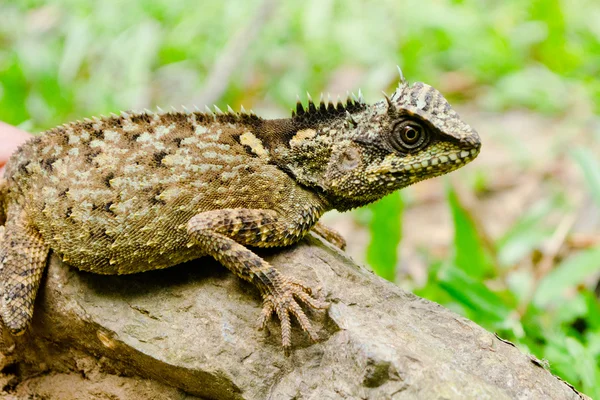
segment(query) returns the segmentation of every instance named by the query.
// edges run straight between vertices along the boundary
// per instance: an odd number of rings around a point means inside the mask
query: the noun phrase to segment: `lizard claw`
[[[316,331],[300,306],[299,301],[310,307],[317,309],[326,309],[330,304],[312,297],[312,290],[300,282],[289,278],[283,278],[281,285],[277,285],[277,290],[265,294],[263,308],[259,321],[260,330],[264,328],[271,316],[275,313],[280,321],[282,333],[282,345],[287,356],[291,345],[291,323],[290,314],[295,316],[303,330],[308,333],[309,337],[315,342],[319,339]]]

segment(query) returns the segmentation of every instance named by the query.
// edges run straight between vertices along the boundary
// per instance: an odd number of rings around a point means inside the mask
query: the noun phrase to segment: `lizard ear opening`
[[[339,164],[339,168],[343,171],[351,171],[357,168],[360,163],[360,152],[355,146],[350,146],[340,155],[338,160]]]
[[[349,182],[355,179],[357,171],[362,164],[362,154],[360,148],[352,144],[345,146],[332,154],[327,167],[325,181],[331,185],[339,188],[347,186]]]

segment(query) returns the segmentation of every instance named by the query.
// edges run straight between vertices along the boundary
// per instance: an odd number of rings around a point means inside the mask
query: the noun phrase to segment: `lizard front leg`
[[[255,209],[224,209],[200,213],[192,218],[186,227],[192,239],[204,252],[213,257],[239,277],[254,284],[261,293],[264,303],[260,321],[261,329],[275,312],[281,323],[283,346],[287,354],[291,345],[291,327],[290,314],[294,315],[302,328],[314,340],[319,339],[316,332],[298,303],[299,301],[315,309],[326,309],[328,304],[314,298],[310,289],[301,282],[283,275],[272,266],[243,245],[260,246],[264,247],[290,244],[294,241],[285,229],[286,224],[282,222],[275,211]]]
[[[0,312],[3,323],[13,335],[18,335],[24,332],[32,318],[35,299],[40,283],[49,250],[43,241],[40,234],[28,224],[24,211],[17,207],[11,206],[8,211],[6,225],[0,241],[0,270],[2,298],[0,300]]]

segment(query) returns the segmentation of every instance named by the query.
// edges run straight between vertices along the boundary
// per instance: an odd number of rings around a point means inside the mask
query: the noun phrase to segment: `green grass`
[[[454,259],[433,261],[430,268],[427,283],[414,293],[449,307],[540,358],[547,360],[551,371],[562,377],[593,398],[600,398],[600,369],[598,365],[600,358],[600,307],[596,296],[586,282],[600,271],[600,246],[576,252],[567,256],[543,277],[537,277],[533,271],[517,268],[509,269],[498,260],[493,260],[481,240],[482,234],[473,223],[469,222],[469,212],[464,209],[456,197],[453,189],[449,186],[448,194],[455,225]],[[503,246],[513,241],[512,234],[516,238],[521,237],[524,231],[546,230],[538,225],[543,220],[536,217],[541,211],[532,209],[526,222],[519,221],[509,235],[496,242],[493,249],[500,255]],[[529,242],[529,247],[534,247],[539,241]],[[524,257],[531,252],[517,251]],[[472,253],[465,253],[465,258],[459,257],[467,249]],[[475,255],[471,260],[469,254]]]
[[[331,90],[333,95],[360,87],[369,101],[380,98],[379,90],[391,90],[397,83],[395,65],[400,65],[409,81],[422,80],[440,88],[453,103],[470,102],[484,112],[523,109],[556,117],[581,114],[581,106],[600,113],[600,3],[594,0],[509,0],[498,2],[467,0],[348,1],[344,0],[275,1],[272,16],[240,55],[240,59],[216,103],[251,108],[265,116],[286,116],[294,104],[296,94]],[[70,120],[126,109],[184,104],[190,106],[197,102],[213,66],[232,37],[251,20],[261,1],[198,2],[190,0],[107,0],[95,2],[72,0],[0,1],[0,119],[36,132]],[[553,237],[558,228],[547,216],[574,212],[559,188],[551,198],[540,199],[499,238],[489,241],[454,188],[448,185],[446,195],[455,228],[451,254],[440,259],[429,256],[427,283],[414,291],[460,313],[517,344],[522,349],[548,361],[551,370],[591,396],[600,398],[600,311],[597,298],[587,282],[600,271],[598,247],[580,250],[554,261],[544,275],[522,265]],[[411,203],[397,193],[369,207],[368,228],[372,238],[365,257],[376,272],[390,281],[395,281],[403,213]],[[587,192],[600,208],[600,169],[597,156],[588,149],[576,149],[570,154],[585,178]],[[475,191],[485,187],[485,170],[471,187]]]
[[[361,84],[367,98],[379,97],[379,90],[392,88],[396,85],[395,66],[400,64],[409,80],[423,80],[443,89],[451,100],[477,99],[483,108],[496,110],[523,107],[547,113],[565,113],[581,102],[587,102],[600,112],[600,44],[595,22],[600,12],[600,5],[592,0],[573,0],[568,7],[556,0],[488,2],[474,1],[370,1],[312,0],[305,2],[278,2],[272,17],[249,45],[218,103],[266,108],[279,115],[285,114],[294,102],[296,93],[319,92],[341,69],[354,84],[332,88],[357,90]],[[236,0],[199,5],[191,0],[116,1],[88,2],[74,0],[36,1],[5,1],[0,7],[0,119],[16,124],[29,120],[32,130],[41,130],[72,118],[136,107],[193,103],[220,52],[234,34],[249,20],[261,2]],[[456,85],[457,76],[465,82]]]
[[[387,280],[394,281],[395,277],[396,266],[398,262],[398,247],[401,241],[403,201],[399,191],[385,197],[371,206],[370,205],[371,217],[369,223],[369,229],[371,237],[367,252],[366,260],[376,273]]]

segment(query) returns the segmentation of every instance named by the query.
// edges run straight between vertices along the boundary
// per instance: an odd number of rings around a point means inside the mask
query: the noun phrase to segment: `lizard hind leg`
[[[341,250],[345,250],[346,246],[346,241],[342,235],[333,229],[329,227],[318,221],[313,228],[312,231],[323,237],[326,240]]]
[[[0,280],[1,286],[0,315],[5,327],[14,335],[22,334],[30,323],[33,314],[34,302],[40,283],[49,250],[44,243],[40,234],[26,223],[25,214],[21,209],[9,209],[5,229],[0,241]]]

